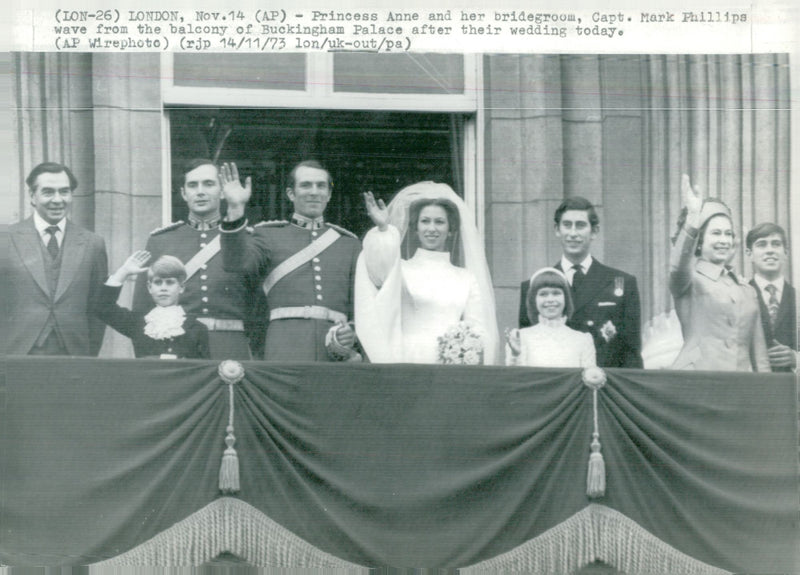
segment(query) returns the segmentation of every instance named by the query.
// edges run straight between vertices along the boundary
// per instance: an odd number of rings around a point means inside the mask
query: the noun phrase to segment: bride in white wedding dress
[[[387,206],[369,192],[364,196],[367,210],[376,227],[369,231],[363,241],[363,249],[357,266],[355,292],[355,318],[357,335],[370,361],[377,363],[438,363],[438,338],[461,321],[468,322],[482,336],[484,365],[496,362],[498,340],[492,286],[481,242],[466,206],[448,185],[424,182],[402,189]]]

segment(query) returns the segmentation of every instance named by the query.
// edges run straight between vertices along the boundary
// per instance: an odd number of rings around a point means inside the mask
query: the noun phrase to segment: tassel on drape
[[[232,360],[226,360],[220,363],[218,370],[220,377],[228,387],[229,405],[229,414],[225,440],[226,448],[223,453],[219,475],[219,489],[224,494],[231,494],[238,493],[240,489],[238,455],[234,447],[235,440],[234,429],[234,385],[242,380],[244,376],[244,369],[240,363]]]
[[[604,496],[606,485],[606,474],[604,458],[601,452],[601,444],[599,440],[598,417],[598,407],[597,396],[598,390],[604,386],[606,381],[606,374],[599,368],[586,368],[583,373],[583,383],[592,390],[593,398],[593,432],[590,446],[591,452],[589,458],[587,476],[587,497],[596,498]]]
[[[591,498],[602,497],[605,493],[606,480],[605,473],[605,464],[603,456],[600,450],[601,446],[598,437],[598,433],[593,433],[593,439],[591,443],[591,452],[589,460],[587,479],[587,495]]]

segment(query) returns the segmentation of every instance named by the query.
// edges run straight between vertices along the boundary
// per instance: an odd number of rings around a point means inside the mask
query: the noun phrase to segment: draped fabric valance
[[[593,422],[592,392],[582,384],[579,371],[513,368],[347,365],[271,365],[245,362],[245,378],[231,388],[219,379],[216,362],[180,361],[9,358],[4,365],[5,381],[0,387],[0,563],[10,565],[61,565],[98,563],[128,553],[128,562],[191,564],[227,551],[256,564],[462,567],[506,559],[531,568],[555,552],[579,564],[595,557],[623,569],[647,556],[658,565],[692,565],[700,571],[794,572],[798,569],[797,428],[794,376],[609,370],[607,385],[598,391],[598,425],[608,480],[604,497],[588,499],[585,488]],[[240,490],[223,497],[218,489],[226,435],[234,436]],[[569,540],[572,557],[560,553]]]

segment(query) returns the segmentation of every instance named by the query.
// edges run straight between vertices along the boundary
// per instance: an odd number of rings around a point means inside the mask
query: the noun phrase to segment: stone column
[[[144,248],[149,232],[161,224],[162,188],[162,111],[160,89],[160,55],[146,53],[111,53],[93,55],[92,89],[94,106],[94,114],[96,231],[106,239],[109,256],[109,269],[114,270],[135,250]],[[109,331],[100,356],[133,356],[129,340]],[[125,287],[119,301],[123,305],[130,305],[133,283]]]
[[[537,269],[555,262],[560,253],[553,231],[552,216],[563,195],[563,150],[561,98],[561,70],[558,56],[544,55],[494,55],[485,57],[486,99],[486,246],[495,288],[499,329],[518,326],[519,283]]]

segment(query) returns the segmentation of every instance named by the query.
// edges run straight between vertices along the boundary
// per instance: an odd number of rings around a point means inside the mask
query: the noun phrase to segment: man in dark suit
[[[745,255],[751,260],[754,275],[750,282],[755,287],[758,294],[763,329],[768,348],[770,364],[773,371],[789,371],[797,366],[797,340],[795,290],[785,279],[784,270],[788,256],[787,236],[783,228],[771,222],[757,224],[747,235]]]
[[[48,162],[35,166],[26,180],[34,212],[32,216],[8,227],[8,260],[1,272],[5,283],[4,340],[6,354],[97,356],[106,326],[91,314],[90,306],[107,277],[107,256],[104,242],[101,237],[66,219],[78,182],[67,166]]]
[[[599,367],[614,367],[643,368],[641,353],[640,301],[636,278],[629,274],[602,264],[590,255],[591,244],[599,232],[599,219],[593,205],[585,198],[574,196],[564,200],[555,212],[555,233],[562,245],[562,257],[555,267],[564,272],[572,288],[574,311],[568,323],[570,328],[592,334],[597,354],[597,362]],[[529,282],[523,281],[521,287],[519,322],[521,328],[531,325],[525,305]]]

